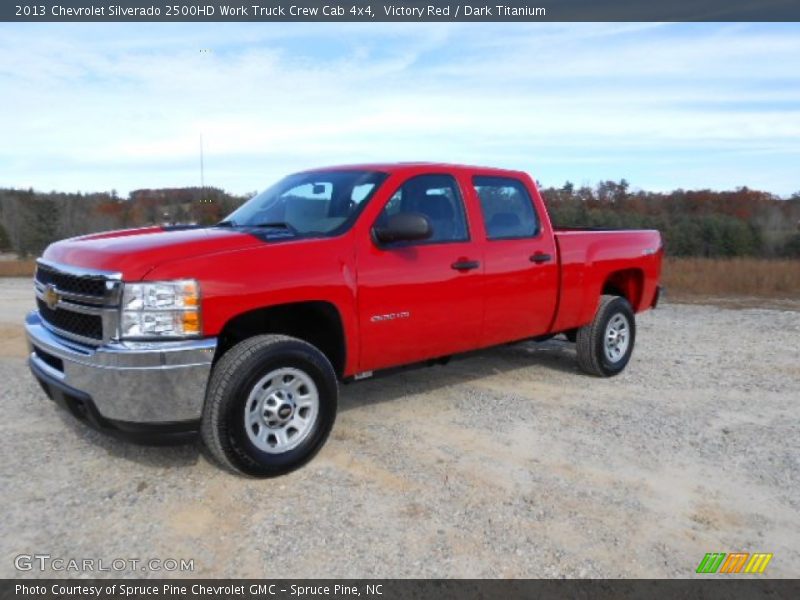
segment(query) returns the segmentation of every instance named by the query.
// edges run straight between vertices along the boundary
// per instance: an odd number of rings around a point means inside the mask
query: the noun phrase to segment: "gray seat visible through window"
[[[539,222],[533,207],[533,203],[522,181],[509,177],[497,177],[475,176],[472,181],[478,194],[486,226],[487,238],[491,240],[523,238],[536,236],[539,231]]]
[[[518,215],[508,212],[500,212],[493,215],[488,225],[489,230],[494,234],[501,237],[508,237],[524,235],[525,231]]]
[[[455,237],[455,213],[453,209],[451,200],[443,194],[426,195],[417,203],[418,211],[429,219],[433,230],[432,241],[442,241],[453,240]]]

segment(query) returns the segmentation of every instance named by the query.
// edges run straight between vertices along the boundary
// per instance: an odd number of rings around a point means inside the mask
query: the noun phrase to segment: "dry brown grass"
[[[800,260],[770,260],[750,258],[720,259],[690,258],[667,258],[663,264],[662,283],[666,287],[668,296],[674,299],[690,299],[694,297],[745,297],[783,299],[800,299]]]
[[[0,260],[0,277],[33,277],[36,262],[33,260]]]
[[[782,299],[800,301],[800,260],[769,260],[749,258],[723,259],[688,258],[668,258],[663,262],[662,283],[666,288],[669,299],[680,301],[692,301],[704,298],[759,298]],[[35,260],[0,260],[0,277],[33,277]]]

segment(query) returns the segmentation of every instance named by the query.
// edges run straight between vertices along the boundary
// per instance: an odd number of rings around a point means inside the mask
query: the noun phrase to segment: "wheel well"
[[[238,315],[227,322],[220,333],[214,361],[218,360],[227,350],[245,339],[256,335],[270,333],[287,335],[301,339],[315,346],[329,359],[337,375],[341,377],[344,371],[346,355],[343,325],[338,310],[331,303],[320,301],[313,301],[260,308]]]
[[[637,269],[627,269],[611,273],[608,277],[605,282],[602,289],[602,294],[614,295],[626,298],[635,311],[641,302],[643,287],[644,276],[641,270]]]

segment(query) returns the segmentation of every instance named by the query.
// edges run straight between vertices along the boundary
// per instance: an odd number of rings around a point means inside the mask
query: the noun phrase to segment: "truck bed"
[[[586,228],[554,228],[554,234],[561,267],[558,308],[553,331],[563,331],[584,325],[592,320],[599,296],[606,291],[623,292],[626,297],[635,299],[632,303],[634,311],[639,312],[648,308],[653,304],[660,274],[661,256],[663,248],[660,232],[653,230],[621,230]]]

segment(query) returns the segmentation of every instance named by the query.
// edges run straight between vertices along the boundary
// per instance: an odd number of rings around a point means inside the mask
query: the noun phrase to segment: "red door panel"
[[[372,246],[358,258],[358,278],[361,343],[361,371],[367,371],[442,356],[471,349],[480,344],[483,305],[480,293],[481,267],[468,271],[458,271],[451,266],[457,261],[478,260],[474,243],[456,243],[421,245],[385,250]]]
[[[471,197],[480,207],[485,238],[483,242],[485,315],[482,345],[492,345],[526,338],[548,332],[556,310],[558,295],[558,265],[555,242],[543,210],[537,210],[537,202],[541,204],[540,198],[531,196],[532,184],[512,177],[483,176],[477,175],[472,179],[469,191]]]
[[[548,332],[556,308],[558,277],[558,270],[553,243],[551,239],[514,240],[487,242],[484,249],[485,279],[485,312],[483,345],[489,345],[527,338]],[[530,257],[538,254],[551,256],[548,262],[534,263]]]

